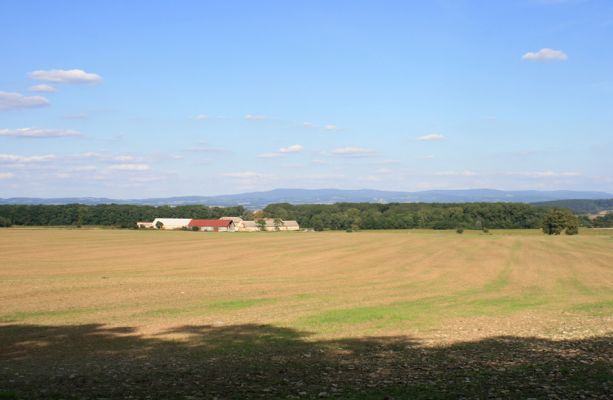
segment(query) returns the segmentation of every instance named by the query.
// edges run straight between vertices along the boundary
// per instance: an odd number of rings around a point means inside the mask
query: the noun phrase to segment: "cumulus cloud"
[[[37,84],[39,85],[34,85],[29,87],[28,89],[29,91],[38,92],[44,92],[49,93],[56,92],[57,90],[54,86],[47,84]]]
[[[343,156],[367,156],[374,155],[376,152],[372,149],[360,147],[340,147],[342,148],[337,148],[332,151],[332,155]]]
[[[136,163],[121,163],[123,164],[118,164],[110,166],[109,169],[113,170],[122,171],[146,171],[150,169],[150,168],[148,164]]]
[[[81,133],[75,130],[57,129],[50,129],[28,128],[18,128],[16,129],[0,129],[0,136],[5,136],[25,138],[53,138],[62,137],[81,136]]]
[[[60,69],[55,69],[51,70],[39,70],[31,72],[29,75],[31,79],[56,83],[76,84],[91,83],[97,83],[103,79],[100,75],[93,73],[89,73],[79,69],[64,70]]]
[[[43,162],[55,160],[57,157],[53,154],[34,156],[23,156],[12,154],[0,154],[0,162],[26,163],[39,162]]]
[[[250,171],[245,171],[241,172],[233,172],[221,174],[226,177],[243,179],[254,178],[258,178],[262,176],[261,174],[256,172]]]
[[[298,153],[303,151],[304,149],[305,148],[301,145],[299,144],[295,144],[287,147],[281,148],[280,148],[279,152],[282,153]]]
[[[248,114],[244,116],[245,120],[258,121],[264,120],[268,119],[268,117],[264,115],[258,115]]]
[[[0,172],[0,179],[9,179],[14,177],[14,174],[10,172]]]
[[[4,111],[9,110],[30,108],[41,107],[49,105],[49,101],[45,97],[39,96],[25,96],[19,93],[13,92],[0,92],[0,111]]]
[[[523,54],[522,59],[530,61],[548,61],[552,60],[557,61],[564,61],[568,59],[568,57],[566,53],[560,50],[556,50],[548,48],[543,48],[536,52],[528,52]]]
[[[419,141],[440,141],[445,139],[445,136],[441,134],[436,133],[432,133],[426,135],[420,136],[416,139]]]

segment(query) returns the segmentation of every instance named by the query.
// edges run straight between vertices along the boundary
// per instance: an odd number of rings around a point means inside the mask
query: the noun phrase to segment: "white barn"
[[[178,229],[187,228],[192,219],[178,218],[156,218],[152,223],[154,228],[158,229],[158,222],[162,223],[161,229],[170,230]]]

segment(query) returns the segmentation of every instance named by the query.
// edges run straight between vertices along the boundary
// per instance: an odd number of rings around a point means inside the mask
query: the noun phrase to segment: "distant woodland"
[[[310,228],[316,230],[398,229],[424,228],[429,229],[496,229],[541,228],[544,216],[552,207],[519,203],[397,203],[384,204],[364,203],[340,203],[328,205],[295,205],[282,203],[268,205],[264,210],[254,213],[241,206],[224,208],[199,205],[171,206],[117,205],[116,204],[91,206],[78,204],[60,205],[0,205],[0,226],[16,225],[21,226],[82,226],[93,225],[126,228],[134,228],[137,221],[150,221],[157,217],[176,218],[215,219],[225,216],[239,216],[245,219],[278,218],[285,220],[296,220],[302,228]],[[613,213],[590,220],[585,217],[580,217],[580,225],[586,227],[613,227]]]

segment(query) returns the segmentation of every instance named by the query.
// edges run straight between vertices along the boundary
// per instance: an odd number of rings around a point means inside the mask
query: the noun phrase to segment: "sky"
[[[418,1],[129,1],[49,1],[7,0],[0,3],[0,197],[43,197],[88,196],[127,198],[227,194],[283,188],[319,188],[403,190],[487,188],[511,190],[593,190],[613,192],[613,4],[610,0]]]

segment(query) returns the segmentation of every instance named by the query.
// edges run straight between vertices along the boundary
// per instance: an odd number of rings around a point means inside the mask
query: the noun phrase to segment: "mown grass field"
[[[583,230],[579,236],[548,237],[537,231],[501,231],[483,232],[418,231],[308,232],[215,234],[211,233],[86,229],[0,229],[0,397],[114,398],[146,396],[150,389],[195,398],[296,397],[384,398],[439,398],[503,396],[517,398],[575,394],[607,397],[611,392],[611,333],[613,329],[613,230]],[[525,376],[539,376],[529,369],[540,363],[544,376],[531,385]],[[151,384],[149,376],[157,376],[158,382],[182,382],[181,386]]]

